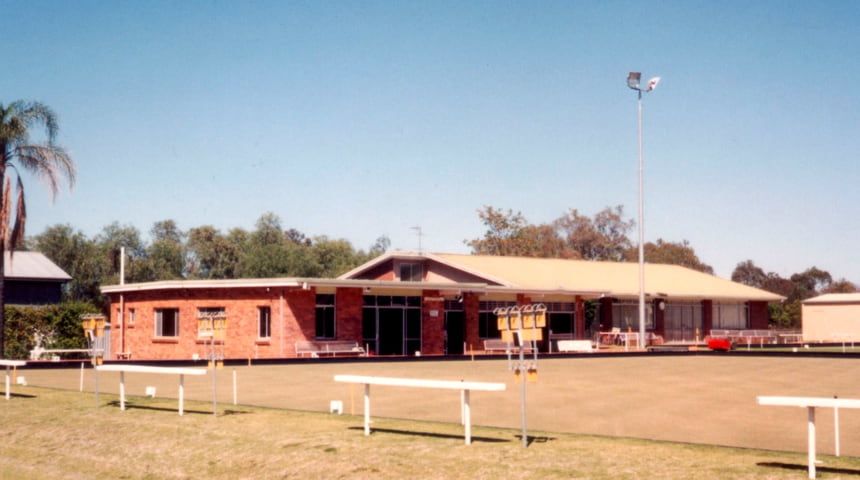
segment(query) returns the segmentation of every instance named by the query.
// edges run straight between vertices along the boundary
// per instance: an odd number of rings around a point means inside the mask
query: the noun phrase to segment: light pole
[[[644,283],[645,279],[644,266],[644,208],[643,185],[642,124],[642,93],[651,91],[655,89],[660,80],[660,77],[655,77],[649,80],[647,87],[644,88],[640,87],[641,72],[630,72],[627,79],[627,84],[629,88],[637,91],[638,95],[638,141],[639,159],[638,228],[638,253],[639,275],[639,301],[638,305],[639,331],[639,343],[640,348],[644,348],[646,339],[645,332],[645,302]]]

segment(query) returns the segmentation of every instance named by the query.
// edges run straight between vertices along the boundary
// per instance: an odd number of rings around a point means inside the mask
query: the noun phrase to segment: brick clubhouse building
[[[351,341],[374,355],[452,355],[483,351],[485,340],[499,338],[494,308],[542,302],[547,308],[547,325],[539,349],[555,352],[554,343],[562,339],[592,339],[601,331],[638,329],[638,264],[631,263],[407,252],[391,251],[337,278],[286,278],[165,281],[107,286],[101,290],[110,297],[110,349],[114,357],[181,360],[206,356],[206,339],[197,328],[199,316],[218,315],[227,317],[226,337],[221,347],[226,358],[286,358],[298,356],[297,345],[302,342]],[[768,325],[768,302],[783,300],[778,295],[676,265],[647,264],[645,282],[647,307],[646,328],[652,341],[688,343],[703,337],[712,329],[766,329]]]

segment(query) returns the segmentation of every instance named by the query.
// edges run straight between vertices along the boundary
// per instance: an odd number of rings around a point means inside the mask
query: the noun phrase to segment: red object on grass
[[[732,349],[732,344],[730,340],[723,338],[713,338],[708,340],[708,348],[712,350],[728,351]]]

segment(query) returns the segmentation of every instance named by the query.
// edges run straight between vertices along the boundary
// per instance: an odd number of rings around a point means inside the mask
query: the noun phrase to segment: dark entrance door
[[[404,310],[401,308],[378,308],[379,321],[378,334],[378,355],[403,355],[404,332],[403,331],[403,314]]]
[[[446,354],[455,355],[464,354],[465,328],[464,311],[449,311],[445,313],[446,329]]]

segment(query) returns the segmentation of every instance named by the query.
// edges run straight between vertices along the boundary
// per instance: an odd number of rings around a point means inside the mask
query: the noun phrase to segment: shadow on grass
[[[546,443],[557,439],[555,437],[537,436],[528,436],[526,444],[529,446],[533,443]],[[520,441],[522,441],[522,435],[514,435]]]
[[[792,464],[776,462],[759,462],[756,466],[770,468],[776,468],[788,470],[804,471],[804,472],[808,470],[808,465],[804,464]],[[828,473],[844,475],[851,475],[860,476],[860,470],[854,469],[816,466],[816,473]]]
[[[176,414],[178,413],[178,406],[174,407],[164,407],[148,405],[142,405],[131,403],[127,401],[125,402],[126,409],[133,409],[170,412]],[[183,409],[183,414],[213,415],[212,411],[188,409]],[[217,415],[218,416],[224,416],[251,413],[246,411],[234,410],[228,409]],[[114,400],[107,403],[108,406],[120,407],[120,403],[118,400]]]
[[[11,398],[26,398],[30,399],[35,398],[37,397],[35,395],[16,393],[12,392],[9,394]]]
[[[375,427],[371,429],[372,434],[374,432],[401,435],[418,436],[431,438],[448,439],[457,439],[462,441],[465,435],[447,434],[428,432],[422,432],[410,430],[406,430],[379,428]],[[499,443],[507,443],[511,440],[476,436],[471,437],[472,442]],[[364,431],[364,427],[349,427],[350,430]]]

